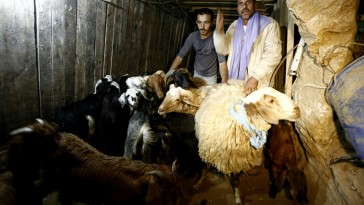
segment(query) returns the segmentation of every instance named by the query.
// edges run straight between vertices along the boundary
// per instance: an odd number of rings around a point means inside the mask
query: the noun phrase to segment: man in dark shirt
[[[196,11],[197,15],[196,23],[199,30],[191,33],[186,40],[183,46],[174,60],[171,66],[169,71],[167,72],[166,77],[170,76],[177,68],[180,64],[185,56],[186,56],[192,47],[196,52],[194,64],[194,72],[193,76],[202,78],[209,84],[217,84],[217,68],[219,68],[221,79],[223,83],[227,81],[227,67],[226,60],[225,56],[216,53],[212,35],[213,31],[213,12],[207,8],[203,8]]]

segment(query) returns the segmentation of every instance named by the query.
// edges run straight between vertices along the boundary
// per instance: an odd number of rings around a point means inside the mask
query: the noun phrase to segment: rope
[[[249,132],[251,136],[250,137],[250,143],[253,147],[257,148],[261,148],[266,142],[267,136],[266,137],[267,134],[265,130],[257,130],[255,126],[249,123],[248,122],[246,114],[244,111],[244,104],[243,100],[236,102],[231,105],[229,111],[230,114],[237,120],[239,124],[243,125]],[[240,105],[240,116],[234,109],[235,105]]]

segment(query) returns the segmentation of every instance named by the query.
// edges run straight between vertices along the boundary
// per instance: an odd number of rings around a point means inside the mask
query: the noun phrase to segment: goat
[[[197,176],[197,180],[194,184],[191,189],[192,192],[196,192],[199,188],[203,180],[207,174],[208,168],[205,168],[205,163],[201,159],[198,153],[198,141],[195,135],[195,122],[194,115],[189,114],[179,113],[172,112],[167,114],[164,119],[166,126],[170,132],[172,139],[169,145],[170,149],[169,156],[172,160],[176,170],[179,174],[186,178]]]
[[[163,71],[159,70],[160,71],[157,71],[151,75],[148,76],[146,82],[149,93],[155,93],[158,99],[163,99],[165,95],[165,89],[164,80],[165,74]],[[150,98],[149,96],[148,98]]]
[[[64,106],[59,109],[57,113],[55,122],[59,125],[59,130],[72,133],[82,138],[83,139],[88,140],[94,133],[95,126],[95,122],[99,116],[101,108],[102,101],[106,94],[108,93],[111,86],[119,86],[112,79],[112,78],[109,74],[102,79],[98,80],[95,86],[95,93],[87,95],[84,99],[75,102]]]
[[[53,159],[58,155],[59,147],[51,137],[56,130],[54,125],[46,124],[40,129],[36,129],[40,126],[36,123],[20,129],[15,130],[10,133],[6,144],[1,149],[2,169],[8,172],[12,173],[12,185],[16,192],[17,204],[21,205],[30,204],[38,205],[42,204],[43,197],[55,190],[53,184],[57,179],[57,169],[54,163]]]
[[[103,154],[80,138],[70,133],[58,133],[53,125],[43,120],[38,120],[38,122],[21,129],[17,130],[12,133],[12,140],[9,145],[11,150],[8,150],[8,169],[13,172],[15,181],[21,180],[17,183],[30,181],[31,183],[35,179],[33,171],[37,172],[39,164],[52,169],[44,169],[43,175],[47,176],[44,184],[51,182],[59,191],[59,199],[61,204],[70,204],[72,201],[97,204],[176,204],[179,190],[178,176],[172,172],[171,167],[166,165],[147,164],[122,157],[114,157]],[[26,204],[40,204],[30,200],[25,199]],[[27,187],[22,191],[27,191],[31,193],[34,187]],[[47,175],[50,173],[56,173],[56,175]],[[15,186],[17,193],[19,187]],[[52,166],[48,166],[50,162]]]
[[[162,146],[163,141],[163,136],[168,136],[168,130],[166,133],[167,128],[163,129],[161,137],[162,139],[157,138],[156,127],[165,127],[162,122],[161,117],[157,113],[157,107],[159,106],[158,99],[153,97],[149,99],[142,97],[141,98],[139,105],[135,110],[131,117],[129,122],[126,141],[125,140],[124,155],[122,156],[132,159],[137,159],[147,163],[152,163],[156,162],[158,154]],[[148,90],[146,93],[150,95]]]
[[[17,194],[14,187],[13,186],[13,181],[14,181],[12,172],[8,171],[4,171],[6,172],[0,173],[0,204],[3,205],[14,205],[18,204],[17,201]]]
[[[288,124],[289,122],[280,121],[278,125],[273,125],[269,133],[269,139],[267,143],[266,152],[267,164],[270,175],[270,189],[269,193],[270,197],[275,198],[276,194],[282,189],[286,181],[293,199],[306,203],[308,202],[306,194],[307,194],[307,187],[305,174],[298,167],[298,163],[296,158],[296,154],[292,137],[295,137],[295,134],[291,124]]]
[[[174,84],[175,87],[180,87],[184,89],[188,89],[193,88],[195,89],[200,87],[203,86],[207,85],[206,81],[204,79],[196,77],[192,77],[191,73],[186,69],[184,68],[179,68],[171,75],[171,79],[167,81],[166,85],[167,85],[168,88],[171,84]]]
[[[124,145],[127,134],[127,129],[130,117],[130,111],[128,106],[122,106],[119,100],[121,95],[119,91],[116,87],[111,87],[109,92],[104,98],[102,102],[99,120],[98,121],[95,135],[90,143],[97,148],[97,149],[105,154],[116,156],[122,156],[124,151]]]

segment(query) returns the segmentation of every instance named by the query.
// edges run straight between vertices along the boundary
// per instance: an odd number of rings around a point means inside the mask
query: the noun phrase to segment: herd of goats
[[[236,204],[243,204],[238,188],[240,174],[253,168],[264,153],[264,163],[270,174],[270,188],[269,195],[273,198],[283,189],[288,189],[292,198],[303,204],[308,204],[306,179],[303,171],[298,168],[292,137],[292,126],[289,121],[296,121],[300,116],[300,110],[291,98],[272,88],[261,88],[246,96],[244,92],[245,81],[231,80],[227,83],[207,86],[203,79],[192,77],[188,69],[179,69],[166,79],[164,71],[158,71],[152,74],[140,76],[123,75],[119,80],[108,75],[98,81],[95,86],[95,92],[76,102],[60,107],[53,122],[38,118],[34,123],[15,130],[9,133],[6,144],[0,149],[0,203],[5,205],[42,204],[45,197],[52,193],[57,193],[57,199],[60,205],[77,203],[94,204],[172,205],[176,204],[183,205],[190,195],[197,192],[207,172],[212,168],[225,175],[230,177]],[[191,179],[196,179],[192,185],[185,181]]]

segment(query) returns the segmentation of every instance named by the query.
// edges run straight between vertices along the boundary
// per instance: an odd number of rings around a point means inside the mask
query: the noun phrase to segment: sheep
[[[298,164],[295,150],[293,140],[292,138],[296,136],[292,126],[290,122],[280,121],[278,125],[273,125],[269,132],[269,139],[267,145],[265,149],[267,154],[266,155],[267,166],[269,171],[270,177],[270,188],[269,193],[270,197],[275,198],[276,194],[282,189],[286,181],[293,199],[306,203],[308,202],[306,194],[307,192],[307,187],[305,174],[298,168]]]
[[[158,113],[161,115],[164,115],[170,112],[173,112],[189,114],[195,114],[199,106],[203,100],[209,93],[213,92],[217,87],[222,86],[222,84],[210,85],[202,86],[197,89],[191,88],[187,90],[181,87],[177,87],[173,84],[171,84],[166,96],[161,104],[158,109]],[[239,93],[243,92],[242,87],[246,86],[245,85],[245,81],[237,80],[229,80],[227,85],[232,85],[230,86],[236,88]]]
[[[165,165],[147,164],[122,157],[114,157],[103,154],[82,139],[70,133],[59,133],[54,125],[43,120],[38,120],[38,122],[20,129],[12,133],[12,140],[9,146],[12,150],[8,150],[8,169],[14,173],[14,179],[18,180],[21,175],[27,176],[21,178],[22,182],[32,181],[36,178],[33,174],[39,170],[39,164],[49,168],[53,167],[54,169],[45,169],[42,173],[46,178],[45,184],[52,182],[59,192],[59,199],[61,204],[71,204],[73,201],[78,202],[98,204],[176,204],[179,196],[179,188],[178,177],[172,170],[170,166]],[[26,187],[25,191],[31,192],[35,187]],[[27,200],[27,204],[42,204]],[[47,175],[50,173],[56,173],[56,175]],[[10,166],[15,163],[18,166]],[[15,187],[18,194],[19,190]]]
[[[187,90],[180,87],[175,87],[175,85],[171,84],[167,93],[164,99],[160,105],[158,109],[158,113],[161,115],[164,115],[170,112],[173,112],[189,114],[195,114],[199,106],[204,98],[205,98],[209,91],[212,86],[203,86],[198,89],[195,89]]]
[[[279,120],[286,119],[284,120],[295,121],[300,117],[300,111],[297,105],[286,95],[270,87],[261,88],[246,96],[243,91],[243,87],[236,84],[231,85],[227,84],[220,84],[214,91],[209,93],[204,99],[200,105],[195,115],[195,123],[196,135],[198,139],[199,154],[204,162],[217,168],[217,170],[234,178],[233,182],[238,182],[239,175],[244,171],[250,170],[256,163],[260,161],[262,153],[262,147],[265,142],[265,134],[270,128],[272,124],[278,124]],[[238,188],[238,184],[235,184],[234,192],[235,196],[235,202],[241,205],[241,201]]]
[[[195,113],[195,127],[198,140],[199,154],[203,161],[217,168],[218,171],[231,176],[231,182],[238,182],[239,174],[250,169],[260,161],[262,153],[261,147],[265,142],[265,134],[270,128],[272,124],[278,124],[278,120],[283,119],[294,121],[300,117],[300,111],[296,104],[287,96],[270,87],[261,88],[247,96],[243,93],[245,81],[230,81],[226,84],[218,84],[213,86],[208,89],[186,90],[179,88],[174,89],[171,85],[172,90],[168,91],[165,99],[159,108],[159,114],[164,114],[170,112]],[[236,185],[234,192],[237,204],[242,202]],[[247,120],[243,120],[244,115]],[[253,147],[251,143],[257,147]],[[251,135],[249,130],[252,130]]]

